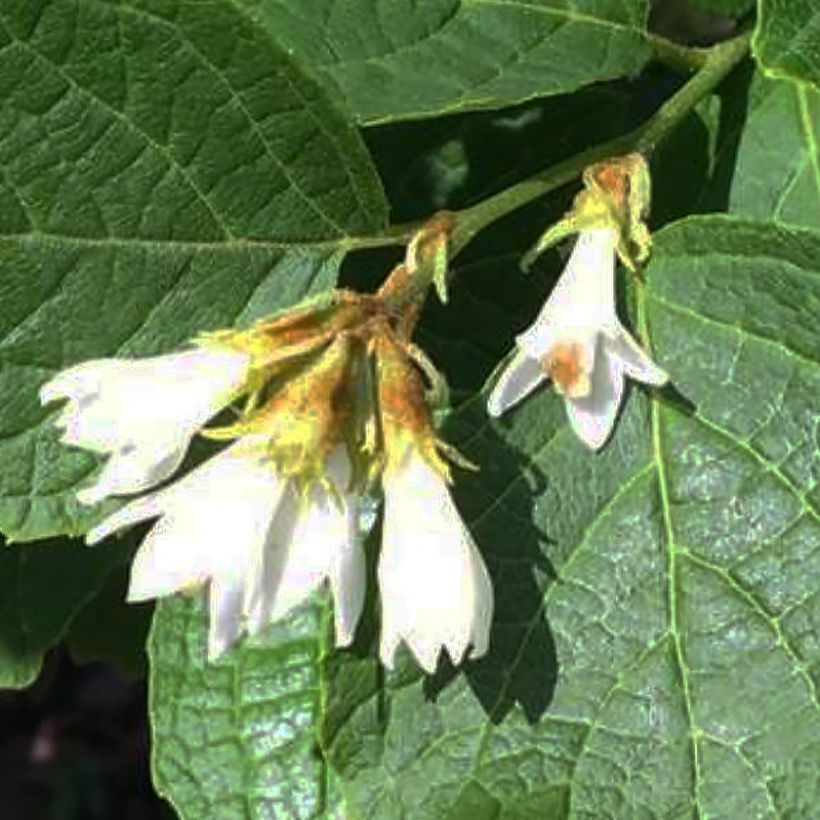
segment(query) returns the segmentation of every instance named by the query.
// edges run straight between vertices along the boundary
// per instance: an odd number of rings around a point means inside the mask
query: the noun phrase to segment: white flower
[[[396,647],[403,639],[426,672],[431,674],[435,671],[440,651],[444,647],[454,663],[459,663],[472,645],[472,657],[479,657],[487,652],[493,605],[492,585],[482,559],[453,502],[444,479],[421,455],[415,447],[409,447],[403,460],[386,471],[382,478],[385,498],[382,545],[378,574],[382,605],[381,660],[391,668]]]
[[[169,487],[130,502],[89,532],[86,540],[92,544],[123,528],[149,518],[160,517],[139,548],[132,565],[128,601],[139,601],[163,596],[209,582],[209,660],[217,657],[237,639],[244,627],[253,635],[303,601],[327,577],[335,597],[337,644],[349,645],[362,608],[365,589],[365,564],[358,534],[358,512],[355,500],[345,493],[351,467],[341,446],[328,460],[328,476],[339,492],[333,495],[316,484],[303,499],[291,480],[280,477],[266,455],[264,435],[241,439]]]
[[[88,361],[61,372],[41,388],[40,397],[43,404],[62,399],[69,400],[55,422],[63,431],[62,442],[110,455],[95,484],[78,492],[81,503],[92,504],[112,495],[133,493],[152,487],[172,474],[180,464],[192,437],[207,421],[232,400],[247,378],[250,358],[247,354],[227,349],[206,347],[142,360],[108,359]]]
[[[488,400],[488,413],[497,417],[526,396],[545,379],[551,378],[559,392],[563,393],[570,422],[577,435],[592,449],[599,449],[610,435],[622,397],[625,376],[653,385],[663,385],[668,379],[666,372],[656,366],[621,324],[616,316],[614,287],[616,232],[608,227],[581,231],[562,276],[532,326],[516,339],[517,350],[512,360],[502,373]]]

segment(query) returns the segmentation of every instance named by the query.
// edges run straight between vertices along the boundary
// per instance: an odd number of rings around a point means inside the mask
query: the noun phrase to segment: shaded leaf
[[[755,5],[755,0],[691,0],[692,5],[704,12],[715,15],[727,15],[731,17],[740,17],[751,11]]]
[[[534,0],[429,0],[421,4],[400,0],[305,0],[296,5],[285,0],[242,0],[267,25],[273,36],[316,70],[327,85],[343,99],[354,118],[365,124],[431,116],[465,110],[503,107],[535,97],[569,92],[594,81],[636,74],[652,53],[645,37],[646,3],[642,0],[589,0],[545,3]]]
[[[0,544],[0,687],[20,688],[31,684],[40,671],[43,654],[63,637],[72,618],[105,582],[112,570],[128,559],[128,548],[92,549],[66,539],[56,539],[37,545]]]
[[[753,52],[763,68],[773,76],[784,77],[820,85],[820,10],[814,0],[761,0],[759,4],[759,19],[753,43]]]
[[[739,67],[718,90],[718,94],[704,100],[653,157],[654,188],[652,221],[657,225],[693,212],[728,211],[735,215],[812,227],[820,226],[820,96],[812,87],[785,80],[772,80],[764,76],[750,62]]]
[[[77,614],[64,638],[74,663],[83,664],[99,662],[115,665],[121,673],[132,679],[144,678],[147,673],[147,659],[145,655],[145,645],[153,612],[153,602],[127,603],[126,597],[130,567],[130,560],[112,571],[102,586]]]
[[[729,201],[730,213],[757,218],[767,218],[815,228],[820,224],[820,92],[812,87],[783,80],[769,80],[757,74],[750,88],[747,110],[740,137]]]

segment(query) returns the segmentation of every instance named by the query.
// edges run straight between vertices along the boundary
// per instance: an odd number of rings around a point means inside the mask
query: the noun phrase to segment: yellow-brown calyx
[[[330,454],[341,445],[346,448],[352,470],[351,485],[343,490],[361,490],[378,478],[382,471],[400,463],[412,447],[448,480],[450,471],[441,453],[458,463],[460,456],[435,438],[430,401],[445,402],[446,386],[430,360],[409,340],[430,285],[446,278],[447,244],[455,221],[450,214],[439,214],[423,227],[410,241],[404,262],[396,266],[376,295],[337,290],[258,323],[248,330],[219,332],[200,337],[198,344],[226,347],[246,353],[251,357],[250,377],[241,392],[249,396],[237,422],[204,432],[207,437],[221,439],[252,437],[254,442],[262,441],[277,473],[305,488],[317,481],[327,484],[326,467]],[[425,377],[431,388],[427,395]]]
[[[262,398],[264,387],[274,378],[315,357],[340,334],[357,328],[382,309],[377,299],[372,295],[343,290],[335,290],[290,309],[280,314],[260,321],[247,330],[234,331],[228,330],[203,335],[195,341],[202,346],[220,346],[250,354],[251,366],[247,384],[242,392],[249,394],[246,412],[256,409]]]
[[[584,171],[582,177],[585,188],[577,194],[572,207],[557,224],[549,228],[522,260],[522,267],[527,268],[541,252],[567,236],[581,231],[602,228],[614,229],[618,237],[616,249],[623,264],[634,273],[639,273],[641,264],[648,258],[652,240],[645,222],[649,211],[651,192],[651,182],[647,163],[641,154],[632,153],[624,156],[611,158],[589,166]]]
[[[430,285],[434,286],[441,301],[447,302],[447,282],[449,241],[456,224],[455,217],[451,212],[442,211],[433,215],[412,237],[407,247],[404,262],[394,269],[377,294],[392,313],[402,312],[411,305],[423,303]]]
[[[279,315],[259,321],[249,329],[240,331],[221,331],[201,336],[197,341],[201,345],[218,344],[251,354],[254,369],[262,371],[269,378],[282,368],[290,366],[295,360],[308,356],[327,344],[339,333],[358,327],[381,308],[374,296],[338,289],[290,309]]]
[[[554,384],[557,392],[572,398],[581,398],[589,395],[590,389],[589,367],[584,347],[580,342],[570,341],[556,343],[547,353],[542,363],[542,368]]]
[[[366,354],[361,340],[355,333],[340,331],[326,347],[306,364],[294,366],[294,372],[281,374],[281,382],[261,406],[248,412],[236,423],[227,427],[209,430],[206,435],[212,438],[226,439],[249,435],[263,435],[267,440],[266,450],[279,474],[287,478],[294,478],[304,489],[315,481],[324,481],[327,458],[336,446],[349,444],[352,409],[354,405],[354,373]]]
[[[431,413],[425,395],[424,382],[402,340],[386,324],[377,328],[371,338],[371,351],[375,361],[376,385],[379,429],[383,453],[383,467],[387,470],[399,467],[412,449],[417,450],[422,457],[447,480],[451,480],[449,467],[438,452],[442,447],[436,438]]]

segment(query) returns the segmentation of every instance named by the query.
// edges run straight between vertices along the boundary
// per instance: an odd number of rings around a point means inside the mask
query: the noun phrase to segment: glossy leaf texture
[[[481,400],[465,403],[450,420],[447,437],[482,470],[458,475],[456,496],[489,565],[496,589],[497,614],[487,658],[424,680],[409,661],[384,683],[372,662],[345,656],[334,669],[323,741],[354,816],[367,818],[664,817],[811,817],[820,792],[820,643],[815,639],[820,612],[820,454],[817,441],[820,350],[815,320],[820,308],[820,237],[814,232],[721,216],[686,219],[658,232],[645,286],[637,289],[637,329],[673,381],[659,397],[632,386],[614,438],[600,454],[591,454],[571,435],[560,398],[546,387],[499,423],[487,420]]]
[[[297,4],[283,0],[241,0],[269,29],[274,37],[312,67],[360,123],[371,124],[433,116],[467,110],[503,107],[535,97],[566,93],[595,81],[637,74],[651,54],[645,31],[647,8],[646,0],[563,0],[547,3],[534,0],[427,0],[417,3],[400,0],[304,0]]]
[[[820,10],[814,0],[759,0],[759,17],[753,47],[756,57],[765,70],[775,76],[820,85]]]
[[[204,331],[247,321],[251,315],[291,304],[312,290],[334,284],[337,265],[351,236],[382,229],[387,215],[382,190],[360,138],[313,80],[246,15],[229,2],[63,0],[19,1],[0,6],[0,304],[0,529],[17,541],[83,531],[100,512],[80,509],[73,494],[100,462],[90,455],[61,446],[50,421],[55,408],[38,409],[37,388],[56,371],[79,361],[108,356],[138,356],[167,351]]]
[[[273,626],[264,636],[231,651],[214,663],[205,663],[206,615],[199,597],[168,600],[158,606],[149,642],[151,673],[154,783],[158,791],[172,803],[182,818],[208,817],[231,818],[272,817],[303,819],[329,815],[338,797],[332,787],[331,774],[317,746],[315,724],[321,719],[324,695],[321,679],[322,637],[327,632],[322,601],[307,605],[289,619]]]

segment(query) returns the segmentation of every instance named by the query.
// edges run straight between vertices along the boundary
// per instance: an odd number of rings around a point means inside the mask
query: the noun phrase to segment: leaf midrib
[[[334,239],[320,240],[296,240],[290,241],[232,237],[221,240],[202,240],[171,238],[122,237],[109,236],[93,237],[38,231],[0,234],[0,242],[23,241],[76,245],[82,247],[148,247],[154,249],[181,249],[204,250],[211,252],[233,252],[247,249],[277,252],[299,250],[350,250],[370,245],[395,244],[393,240],[385,234],[359,235],[348,235]]]

